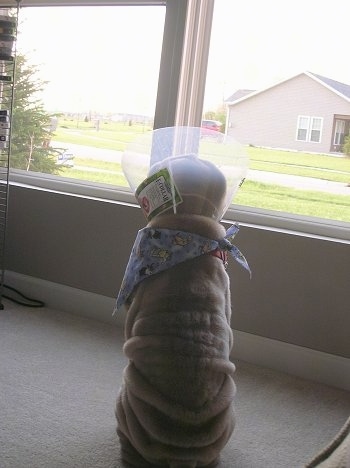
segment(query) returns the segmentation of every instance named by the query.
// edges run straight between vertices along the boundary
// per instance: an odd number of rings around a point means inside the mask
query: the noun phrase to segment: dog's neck
[[[163,214],[163,215],[154,217],[148,224],[147,227],[154,228],[179,230],[196,234],[212,239],[217,239],[225,236],[225,229],[218,221],[202,215],[184,214]]]

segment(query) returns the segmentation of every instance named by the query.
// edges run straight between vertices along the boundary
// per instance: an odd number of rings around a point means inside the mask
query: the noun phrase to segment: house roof
[[[251,90],[242,89],[238,90],[227,99],[226,102],[228,105],[235,104],[265,91],[271,89],[280,84],[286,82],[295,78],[303,74],[307,76],[328,88],[328,89],[346,100],[350,102],[350,85],[343,83],[337,81],[314,73],[306,71],[307,72],[300,73],[266,88],[257,91]]]
[[[336,91],[340,94],[348,98],[350,98],[350,85],[339,82],[334,80],[314,73],[308,72],[308,74],[313,76],[324,83],[325,84],[330,88]]]
[[[227,97],[226,102],[232,102],[236,100],[246,96],[256,91],[257,90],[240,89],[238,90],[228,98]]]

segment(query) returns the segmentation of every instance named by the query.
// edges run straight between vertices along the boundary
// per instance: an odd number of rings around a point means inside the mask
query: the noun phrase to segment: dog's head
[[[123,170],[147,219],[164,215],[177,214],[200,215],[216,220],[220,220],[229,206],[237,190],[245,176],[247,168],[247,157],[243,148],[231,137],[218,132],[204,133],[200,127],[170,127],[157,129],[140,137],[135,141],[129,144],[123,155],[122,162]]]
[[[220,170],[211,162],[192,157],[185,156],[174,159],[171,164],[171,175],[178,191],[181,195],[182,201],[176,208],[176,213],[186,214],[201,215],[218,220],[222,214],[226,201],[226,181],[224,176]],[[170,209],[162,213],[168,214]]]

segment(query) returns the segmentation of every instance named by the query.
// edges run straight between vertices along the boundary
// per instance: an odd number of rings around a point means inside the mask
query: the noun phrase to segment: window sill
[[[349,223],[313,217],[309,217],[268,210],[237,205],[232,205],[226,213],[223,222],[238,222],[242,225],[259,229],[271,230],[296,235],[321,238],[325,240],[350,244],[350,234]],[[39,173],[16,170],[10,170],[10,183],[40,190],[45,190],[68,195],[101,200],[108,203],[120,203],[138,207],[133,194],[127,188],[115,187],[108,185]]]
[[[135,200],[133,195],[128,188],[116,187],[111,185],[57,176],[49,174],[30,172],[14,169],[10,169],[10,183],[23,186],[46,190],[50,191],[74,196],[78,196],[103,200],[107,202],[118,202],[135,204]]]
[[[238,221],[240,224],[260,229],[277,231],[295,235],[324,239],[330,241],[350,244],[350,233],[349,224],[344,222],[313,217],[304,216],[250,207],[236,205],[232,205],[225,215],[224,221]]]

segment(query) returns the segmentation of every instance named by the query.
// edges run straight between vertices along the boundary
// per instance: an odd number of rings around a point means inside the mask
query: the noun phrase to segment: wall
[[[233,306],[233,328],[245,332],[344,357],[350,357],[350,316],[349,311],[350,297],[349,278],[350,250],[348,244],[252,227],[242,226],[235,243],[248,258],[254,275],[250,281],[248,273],[231,260],[228,271],[231,279]],[[58,283],[112,298],[116,296],[137,230],[145,225],[141,210],[132,206],[57,193],[19,186],[11,186],[8,226],[6,268],[15,272]]]

